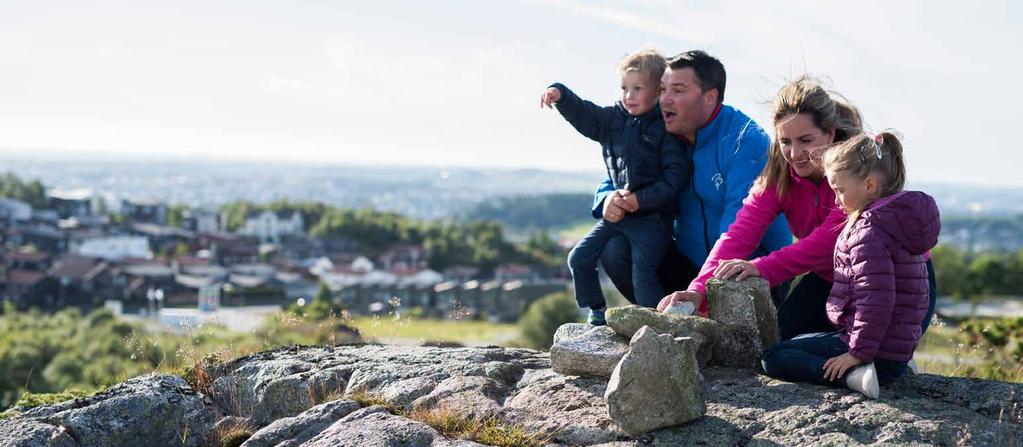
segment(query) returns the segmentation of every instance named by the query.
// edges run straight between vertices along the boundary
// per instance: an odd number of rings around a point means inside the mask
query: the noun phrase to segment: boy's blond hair
[[[627,72],[637,71],[648,76],[651,81],[655,86],[659,86],[662,75],[665,70],[667,65],[665,57],[657,51],[652,49],[643,49],[630,54],[623,59],[619,65],[618,70],[619,75],[624,76]]]

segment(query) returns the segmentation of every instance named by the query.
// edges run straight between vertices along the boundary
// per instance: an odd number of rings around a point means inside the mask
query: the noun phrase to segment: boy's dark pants
[[[802,338],[781,341],[762,353],[762,364],[767,375],[789,381],[809,382],[821,385],[844,386],[844,380],[829,383],[824,376],[824,364],[828,359],[848,352],[848,347],[839,337],[837,331],[828,333],[812,334]],[[879,383],[883,385],[890,383],[905,373],[908,363],[876,359],[873,362],[877,373]]]
[[[606,304],[600,285],[597,270],[597,264],[609,240],[622,235],[629,241],[632,264],[632,282],[638,304],[647,307],[655,307],[665,294],[656,270],[671,242],[671,220],[657,213],[629,215],[617,223],[612,223],[602,219],[582,238],[569,254],[568,265],[572,273],[576,299],[579,306],[594,309],[604,308]]]

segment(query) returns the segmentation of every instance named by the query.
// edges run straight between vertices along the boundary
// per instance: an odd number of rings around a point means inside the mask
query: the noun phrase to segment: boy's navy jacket
[[[639,116],[631,116],[619,102],[615,106],[602,107],[580,98],[563,84],[556,83],[551,86],[560,89],[561,97],[555,107],[569,123],[583,135],[601,144],[606,169],[615,189],[627,189],[635,194],[640,206],[640,213],[656,211],[667,216],[677,215],[679,193],[688,185],[690,173],[690,159],[681,141],[666,132],[659,105]]]

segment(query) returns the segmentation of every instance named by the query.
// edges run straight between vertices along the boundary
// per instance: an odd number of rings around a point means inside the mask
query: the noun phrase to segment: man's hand
[[[845,375],[848,370],[861,364],[862,361],[853,356],[849,352],[841,355],[830,358],[825,362],[824,367],[825,372],[824,376],[827,381],[835,381],[841,379]]]
[[[739,259],[734,259],[720,262],[714,272],[714,278],[725,280],[735,277],[735,280],[741,281],[748,277],[760,277],[761,275],[758,269],[752,262]]]
[[[549,87],[543,92],[541,96],[540,101],[541,108],[545,107],[549,109],[553,108],[553,104],[557,102],[561,99],[561,93],[559,89],[555,87]]]
[[[672,304],[687,301],[692,302],[697,310],[698,311],[702,305],[705,299],[703,295],[695,291],[688,290],[686,291],[676,291],[662,298],[657,307],[657,311],[662,312]]]

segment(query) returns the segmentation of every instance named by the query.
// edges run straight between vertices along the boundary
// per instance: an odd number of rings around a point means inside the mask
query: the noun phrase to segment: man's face
[[[705,124],[716,106],[717,95],[716,88],[703,92],[695,72],[691,67],[679,69],[669,69],[665,71],[661,83],[661,94],[659,98],[666,129],[670,133],[681,136],[691,137]]]

